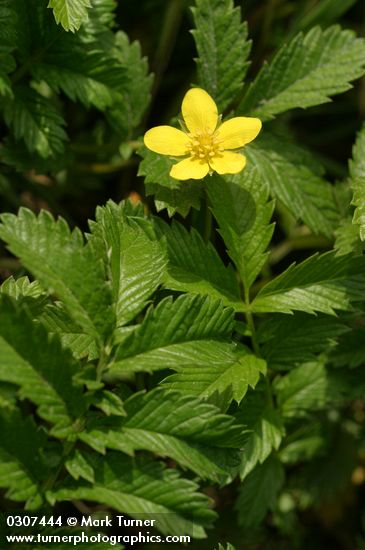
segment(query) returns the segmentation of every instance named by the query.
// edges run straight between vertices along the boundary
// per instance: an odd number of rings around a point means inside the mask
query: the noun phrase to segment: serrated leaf
[[[109,506],[122,513],[135,517],[156,518],[155,527],[160,531],[167,534],[190,534],[197,538],[205,537],[204,525],[209,525],[215,517],[215,513],[209,509],[209,499],[204,495],[196,492],[198,486],[191,481],[180,478],[177,470],[165,469],[159,462],[142,459],[133,459],[123,456],[118,453],[110,453],[101,460],[89,460],[95,471],[95,484],[67,482],[60,488],[49,494],[50,499],[59,501],[64,500],[84,499],[96,502]]]
[[[339,226],[334,233],[335,237],[334,248],[338,255],[343,255],[348,254],[352,252],[356,254],[362,254],[363,247],[359,238],[359,229],[357,225],[353,223],[351,216],[347,216],[342,219]]]
[[[365,125],[364,123],[356,138],[356,140],[352,150],[352,158],[349,162],[349,169],[351,178],[355,179],[358,178],[365,178]]]
[[[40,63],[35,64],[32,68],[32,72],[38,80],[43,80],[56,92],[63,91],[72,101],[79,101],[87,108],[93,106],[100,110],[104,111],[116,102],[121,100],[120,92],[124,90],[126,82],[125,67],[116,58],[104,51],[97,42],[84,43],[76,36],[65,36],[62,40],[54,41],[46,50]]]
[[[96,222],[90,222],[92,235],[89,240],[98,239],[108,270],[108,276],[111,282],[117,326],[122,326],[134,319],[137,314],[144,308],[152,294],[162,282],[166,263],[164,252],[155,236],[150,222],[139,218],[134,219],[125,215],[125,204],[117,205],[110,200],[106,206],[97,209]]]
[[[23,419],[18,411],[6,411],[0,407],[0,430],[1,434],[0,453],[0,487],[8,489],[5,496],[13,501],[26,501],[26,510],[36,509],[42,503],[43,499],[40,487],[41,482],[48,473],[45,465],[41,463],[39,451],[45,442],[45,433],[38,429],[31,416]]]
[[[364,158],[365,152],[365,125],[363,125],[357,136],[352,152],[352,158],[349,163],[350,177],[351,175],[350,184],[353,192],[353,196],[351,204],[355,206],[355,209],[352,221],[359,233],[361,241],[365,241],[365,162]]]
[[[240,476],[243,481],[249,474],[258,464],[262,464],[268,457],[273,450],[277,450],[279,447],[285,432],[281,416],[278,411],[274,409],[267,396],[263,390],[259,388],[255,391],[251,391],[244,399],[235,415],[239,423],[244,425],[248,431],[246,435],[243,447],[242,463],[240,469]]]
[[[330,238],[339,222],[339,216],[331,185],[321,177],[323,172],[308,152],[294,145],[283,138],[278,139],[274,136],[267,135],[259,138],[256,142],[245,147],[245,152],[249,163],[257,167],[258,173],[269,188],[273,197],[278,199],[285,205],[295,218],[303,220],[315,234],[321,233]]]
[[[17,216],[10,214],[3,214],[1,218],[0,237],[7,242],[9,249],[20,258],[24,266],[32,272],[44,288],[51,293],[55,293],[63,302],[71,318],[88,334],[100,341],[101,334],[109,333],[112,320],[112,313],[110,309],[110,297],[101,266],[93,254],[90,245],[85,245],[81,232],[77,230],[71,232],[65,221],[61,217],[56,222],[51,215],[43,210],[37,218],[30,210],[22,208]]]
[[[350,331],[339,338],[338,344],[330,356],[331,362],[337,367],[355,368],[365,364],[365,332],[363,328],[359,327],[360,328],[354,328]]]
[[[351,180],[351,184],[353,192],[353,198],[352,203],[355,207],[355,211],[353,217],[352,223],[359,227],[359,232],[361,241],[365,241],[365,177],[357,177]]]
[[[149,150],[145,147],[141,147],[138,152],[143,158],[139,166],[138,176],[145,176],[146,195],[155,195],[155,204],[158,212],[166,208],[171,218],[176,212],[186,217],[191,208],[200,209],[200,200],[203,188],[201,182],[195,180],[191,180],[180,182],[169,175],[169,173],[174,161],[168,157],[159,155]]]
[[[42,158],[46,158],[58,155],[62,153],[64,149],[64,144],[67,138],[64,128],[65,122],[58,110],[51,101],[45,98],[31,88],[17,87],[14,91],[14,96],[11,98],[4,99],[4,118],[6,123],[12,131],[16,140],[24,140],[27,147],[30,152],[37,152]]]
[[[219,231],[223,238],[229,254],[236,265],[246,290],[250,287],[260,272],[267,258],[266,249],[271,239],[274,226],[269,224],[273,210],[273,203],[268,203],[268,189],[255,167],[251,167],[236,175],[224,177],[213,175],[206,184],[213,214],[219,224]]]
[[[336,310],[351,310],[351,301],[358,301],[363,300],[365,285],[365,279],[364,275],[365,257],[355,257],[351,255],[335,256],[334,252],[331,251],[320,255],[316,254],[297,265],[293,264],[285,271],[262,288],[253,301],[252,306],[254,312],[266,312],[273,311],[285,313],[291,313],[294,309],[310,313],[319,312],[334,315]]]
[[[106,113],[110,124],[114,127],[126,137],[130,139],[132,134],[132,130],[140,124],[143,115],[148,106],[151,97],[152,75],[148,73],[148,64],[146,58],[142,56],[140,43],[137,41],[130,43],[128,36],[124,32],[120,31],[115,35],[114,50],[114,55],[126,69],[126,82],[121,94],[121,101],[119,101]]]
[[[196,30],[192,30],[198,53],[197,64],[199,85],[207,91],[215,100],[221,112],[230,105],[242,88],[245,75],[249,64],[247,60],[251,47],[251,43],[248,39],[248,32],[247,23],[241,23],[241,16],[240,9],[234,6],[233,0],[196,0],[196,7],[192,8]]]
[[[74,32],[79,29],[82,23],[88,19],[88,10],[91,6],[90,0],[49,0],[48,8],[53,9],[54,16],[58,25],[60,23],[65,30],[68,31]]]
[[[50,432],[57,437],[63,437],[71,432],[73,422],[81,413],[85,406],[80,389],[73,384],[72,378],[77,368],[70,353],[62,348],[58,339],[49,337],[44,328],[39,324],[35,324],[24,309],[17,307],[6,297],[1,297],[0,302],[0,345],[2,360],[0,364],[0,380],[20,386],[20,397],[29,399],[36,405],[39,416],[54,425]]]
[[[94,471],[92,467],[88,461],[84,457],[80,451],[75,450],[69,458],[65,462],[65,466],[70,475],[76,480],[81,478],[92,483],[94,482]]]
[[[30,282],[29,278],[25,276],[15,280],[13,276],[11,276],[3,282],[3,283],[0,287],[0,293],[9,296],[15,300],[29,311],[31,316],[36,317],[42,313],[48,301],[48,297],[43,290],[37,281]]]
[[[257,527],[263,520],[268,511],[275,509],[278,494],[284,483],[284,470],[278,459],[274,457],[270,457],[262,464],[256,467],[240,486],[239,491],[239,495],[235,505],[236,510],[238,514],[238,521],[241,526],[246,529],[251,529]]]
[[[202,398],[210,398],[215,394],[224,395],[227,389],[230,394],[230,402],[233,398],[237,403],[241,402],[249,387],[254,388],[258,382],[261,374],[266,374],[266,364],[263,360],[248,352],[243,346],[235,348],[221,343],[217,343],[211,353],[205,355],[205,363],[173,367],[177,373],[169,376],[163,380],[163,386],[185,394],[198,396]]]
[[[92,334],[85,334],[80,327],[67,312],[61,303],[55,304],[48,304],[43,310],[41,314],[38,318],[46,328],[48,332],[57,334],[61,341],[63,346],[70,350],[77,360],[87,357],[90,361],[99,357],[99,351],[96,340]]]
[[[364,74],[365,56],[365,41],[361,38],[357,38],[353,31],[343,30],[338,26],[333,26],[323,31],[318,27],[313,28],[306,34],[299,33],[289,44],[285,44],[276,54],[270,64],[265,64],[250,87],[238,110],[239,115],[249,113],[264,120],[269,120],[278,114],[294,108],[306,108],[328,102],[331,96],[347,91],[351,88],[351,82]]]
[[[318,361],[302,365],[294,369],[285,376],[277,380],[274,386],[278,404],[283,416],[287,418],[296,417],[305,417],[312,412],[320,410],[325,408],[331,400],[337,397],[338,393],[336,378],[332,379],[323,363]]]
[[[327,351],[334,347],[336,338],[349,330],[342,322],[337,319],[322,315],[314,316],[303,313],[296,313],[294,317],[286,315],[278,315],[269,319],[264,325],[260,326],[258,334],[258,340],[262,343],[261,350],[263,356],[266,360],[270,368],[277,369],[288,369],[299,363],[304,363],[315,359],[316,354],[326,350]]]
[[[169,289],[186,292],[209,295],[213,298],[221,299],[224,304],[233,307],[237,310],[242,309],[237,279],[233,269],[225,266],[213,246],[209,243],[205,243],[199,233],[193,228],[188,232],[183,225],[176,222],[169,225],[156,218],[155,223],[159,231],[166,241],[168,261],[166,274],[164,278],[164,286]]]
[[[107,428],[103,419],[97,420],[90,424],[86,434],[81,434],[80,438],[87,443],[95,445],[94,440],[99,441],[98,446],[105,454],[105,448],[120,450],[132,454],[139,450],[149,451],[157,455],[175,460],[180,466],[190,469],[204,479],[210,479],[217,482],[226,481],[235,474],[240,463],[240,445],[243,439],[242,427],[235,425],[232,417],[222,414],[218,408],[210,404],[206,404],[191,396],[184,396],[177,392],[168,391],[158,388],[146,394],[137,393],[125,402],[126,418],[111,420]]]
[[[199,360],[207,353],[214,353],[215,341],[227,339],[233,327],[233,309],[223,308],[222,302],[195,295],[182,295],[174,302],[169,298],[164,299],[155,309],[149,309],[141,325],[132,329],[115,352],[114,359],[108,371],[110,375],[117,376],[128,371],[151,371],[177,367],[187,364],[199,364]]]

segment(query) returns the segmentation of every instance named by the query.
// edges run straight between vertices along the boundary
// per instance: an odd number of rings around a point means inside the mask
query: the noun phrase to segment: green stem
[[[152,93],[152,97],[155,97],[165,71],[168,65],[175,43],[182,16],[183,11],[185,4],[185,0],[170,0],[167,5],[161,33],[154,60],[153,66],[155,74],[155,78]]]

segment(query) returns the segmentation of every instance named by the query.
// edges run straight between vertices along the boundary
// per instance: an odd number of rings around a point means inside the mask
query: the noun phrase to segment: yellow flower
[[[173,166],[169,174],[177,180],[200,179],[215,171],[219,174],[234,174],[239,172],[245,167],[246,159],[243,154],[229,151],[233,149],[239,149],[256,138],[261,128],[261,122],[258,118],[246,117],[236,117],[220,124],[217,107],[214,101],[207,92],[199,88],[193,88],[186,93],[182,103],[182,114],[186,128],[186,132],[170,126],[157,126],[147,131],[144,137],[144,142],[147,148],[159,154],[185,158]]]

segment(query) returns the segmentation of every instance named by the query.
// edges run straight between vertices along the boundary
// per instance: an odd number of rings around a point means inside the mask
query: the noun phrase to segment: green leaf
[[[355,221],[355,215],[354,218],[354,224],[351,216],[347,216],[342,219],[339,226],[334,232],[335,238],[334,248],[338,255],[343,255],[348,254],[352,252],[359,255],[362,254],[363,248],[359,236],[359,228]],[[362,226],[360,226],[360,231],[363,231]],[[358,220],[361,221],[361,213]],[[359,205],[361,205],[361,200],[360,198]],[[358,213],[356,217],[358,217]]]
[[[251,47],[251,41],[248,41],[248,32],[247,23],[241,23],[241,16],[240,9],[234,6],[233,0],[196,0],[196,7],[192,8],[196,30],[192,30],[198,53],[197,65],[199,85],[207,91],[215,100],[221,112],[225,110],[234,100],[243,87],[243,81],[249,64],[247,60]]]
[[[102,418],[90,424],[86,433],[81,434],[80,438],[100,452],[108,448],[119,450],[132,454],[138,450],[146,450],[163,457],[170,457],[183,467],[193,471],[201,478],[221,482],[228,479],[235,474],[240,463],[240,446],[243,439],[242,427],[233,424],[233,417],[222,414],[218,408],[210,404],[206,404],[191,396],[183,396],[177,392],[167,391],[157,388],[146,394],[137,393],[125,402],[126,419],[112,419],[107,426]]]
[[[156,218],[156,225],[160,233],[166,240],[168,261],[166,274],[164,280],[164,286],[169,289],[186,292],[209,295],[213,298],[221,299],[224,305],[233,307],[238,310],[242,308],[236,276],[231,266],[225,266],[211,243],[205,243],[199,233],[193,228],[188,232],[183,225],[176,222],[169,225]]]
[[[177,373],[169,376],[161,382],[171,390],[177,390],[182,393],[197,396],[201,398],[210,398],[215,395],[224,395],[228,389],[230,396],[230,400],[234,399],[237,403],[241,402],[249,387],[254,388],[258,382],[261,374],[266,374],[266,362],[250,353],[242,346],[236,348],[225,343],[217,343],[212,349],[207,351],[203,361],[199,360],[198,364],[187,365],[172,367]]]
[[[188,364],[198,364],[203,359],[207,353],[214,354],[216,340],[224,340],[230,336],[233,326],[233,310],[223,307],[221,302],[197,295],[182,295],[173,302],[171,298],[166,298],[154,309],[149,309],[141,325],[132,329],[117,349],[112,363],[108,372],[112,375],[117,376],[128,371],[151,371],[169,368],[174,368]]]
[[[318,27],[313,28],[306,34],[299,33],[289,44],[285,44],[275,55],[271,63],[264,65],[255,80],[250,87],[238,110],[238,114],[245,114],[249,113],[264,120],[269,120],[278,114],[294,108],[306,108],[328,102],[331,96],[347,91],[351,88],[350,82],[358,78],[364,74],[365,59],[365,41],[358,37],[351,31],[342,29],[338,26],[333,26],[323,31]]]
[[[65,221],[61,218],[56,222],[48,212],[42,211],[37,218],[30,210],[22,208],[17,216],[10,214],[1,215],[0,237],[7,242],[9,249],[21,259],[23,265],[33,273],[43,287],[63,301],[71,318],[88,334],[99,340],[101,335],[110,333],[110,327],[113,320],[110,308],[110,297],[101,266],[92,251],[90,245],[85,245],[80,231],[76,230],[71,232]]]
[[[66,460],[65,465],[66,469],[75,480],[77,480],[81,478],[92,483],[95,481],[94,476],[94,471],[92,467],[89,463],[79,451],[75,450],[70,457]]]
[[[49,493],[49,499],[53,501],[83,499],[100,503],[110,507],[122,513],[141,518],[141,514],[147,518],[156,520],[154,526],[163,533],[177,535],[182,533],[192,535],[197,538],[203,538],[205,534],[204,526],[209,525],[215,518],[215,513],[209,509],[209,499],[204,495],[196,492],[198,486],[191,481],[180,478],[176,469],[164,469],[163,465],[155,461],[149,461],[136,458],[132,459],[116,453],[110,453],[100,460],[90,460],[95,472],[95,485],[71,481],[65,482],[63,487]]]
[[[81,413],[85,406],[80,389],[73,384],[72,378],[77,369],[70,353],[62,348],[57,338],[49,337],[42,325],[34,323],[25,310],[14,305],[5,295],[0,300],[0,352],[2,359],[0,366],[0,380],[20,386],[20,397],[28,399],[37,405],[37,411],[40,417],[54,425],[50,433],[57,437],[63,437],[72,432],[72,425],[74,421]]]
[[[330,359],[334,366],[338,367],[355,368],[365,364],[365,332],[363,328],[359,327],[358,328],[354,328],[349,332],[340,337],[338,344],[331,354]]]
[[[350,177],[351,175],[350,183],[353,193],[353,198],[351,204],[355,206],[355,210],[352,221],[355,226],[359,226],[358,229],[361,241],[365,241],[365,162],[364,158],[365,152],[365,124],[364,124],[357,136],[352,153],[352,158],[349,163]]]
[[[281,417],[278,411],[274,409],[267,396],[260,387],[254,391],[249,392],[244,399],[235,415],[239,423],[244,425],[248,431],[243,446],[243,453],[242,462],[240,470],[240,476],[242,480],[255,468],[257,464],[261,464],[266,460],[273,450],[278,449],[285,432]]]
[[[91,6],[90,0],[50,0],[47,8],[52,8],[56,22],[61,24],[66,31],[74,32],[79,29],[82,23],[88,19],[88,10]]]
[[[79,101],[87,108],[93,106],[100,110],[104,111],[115,103],[121,100],[121,96],[126,84],[125,66],[109,53],[102,50],[99,43],[95,42],[85,43],[75,36],[66,36],[61,40],[53,41],[46,49],[41,61],[32,67],[32,72],[37,80],[43,80],[56,92],[63,91],[72,101]]]
[[[249,163],[256,166],[263,181],[268,186],[273,197],[279,199],[288,209],[296,219],[302,219],[314,233],[321,233],[330,238],[339,221],[338,209],[333,194],[332,186],[321,177],[323,172],[321,168],[313,159],[313,155],[282,138],[268,135],[264,135],[255,142],[244,149]]]
[[[64,142],[68,139],[63,127],[65,123],[60,113],[52,103],[31,88],[19,87],[14,90],[14,97],[4,100],[4,118],[6,123],[12,131],[16,140],[24,139],[25,144],[30,152],[37,152],[42,158],[46,158],[57,155],[62,153],[64,149]]]
[[[63,346],[69,349],[77,360],[87,357],[90,361],[99,357],[99,350],[93,334],[85,334],[82,329],[65,310],[64,306],[60,303],[55,304],[48,304],[44,309],[38,319],[40,320],[50,334],[57,334],[61,341]]]
[[[40,484],[49,473],[40,459],[40,450],[45,443],[45,436],[43,431],[37,428],[31,416],[24,419],[17,410],[9,411],[0,408],[0,430],[1,434],[0,453],[0,487],[8,489],[4,496],[14,501],[26,501],[25,510],[35,510],[43,501],[40,489]]]
[[[121,94],[122,96],[121,101],[116,102],[112,108],[106,112],[110,124],[130,139],[132,135],[132,130],[140,124],[142,117],[150,102],[153,76],[148,73],[148,64],[146,58],[141,56],[141,47],[138,41],[130,43],[127,35],[120,30],[115,36],[114,56],[126,70],[126,81]]]
[[[355,211],[353,217],[352,223],[360,227],[358,228],[360,235],[361,241],[365,241],[365,177],[358,177],[351,180],[351,184],[353,192],[353,198],[352,203],[355,207]]]
[[[235,550],[235,548],[232,544],[228,543],[227,542],[226,546],[224,546],[220,544],[218,546],[218,550]]]
[[[110,200],[105,207],[97,207],[96,222],[90,222],[92,234],[89,240],[98,239],[107,268],[109,272],[108,277],[111,281],[117,326],[121,326],[131,321],[146,305],[148,300],[162,282],[166,263],[164,252],[155,236],[150,221],[125,215],[125,204],[117,205]]]
[[[259,274],[267,258],[266,249],[272,237],[273,227],[270,223],[271,216],[273,212],[273,203],[268,203],[268,189],[255,167],[244,170],[235,176],[212,176],[207,184],[207,188],[213,214],[219,225],[219,231],[223,238],[229,254],[236,265],[246,290],[250,287]]]
[[[269,457],[262,465],[258,465],[244,481],[240,486],[239,491],[239,495],[235,505],[238,515],[238,521],[241,526],[246,529],[252,529],[258,526],[263,520],[269,510],[274,510],[279,492],[284,484],[284,469],[276,457]]]
[[[150,151],[145,147],[141,147],[138,152],[143,158],[139,166],[138,176],[145,176],[146,195],[155,195],[155,204],[158,212],[166,208],[170,217],[177,213],[181,214],[185,218],[192,208],[199,209],[203,187],[201,182],[194,180],[190,180],[181,182],[169,176],[170,170],[175,161],[166,156],[162,156]]]
[[[337,398],[338,394],[338,390],[336,378],[329,375],[327,370],[322,362],[318,361],[302,365],[294,369],[284,377],[276,380],[275,386],[275,390],[277,401],[283,416],[287,418],[296,417],[305,417],[311,413],[325,408],[332,400]]]
[[[310,313],[319,312],[334,315],[336,310],[351,310],[351,302],[363,300],[365,285],[364,271],[365,261],[364,257],[355,257],[351,255],[337,256],[331,251],[320,255],[316,254],[297,265],[292,264],[287,270],[263,287],[253,301],[252,307],[255,312],[267,312],[271,311],[285,313],[291,313],[294,309]]]
[[[358,178],[365,178],[365,122],[357,135],[355,143],[352,150],[352,158],[349,162],[349,169],[351,178],[355,179]]]
[[[18,304],[25,306],[32,317],[38,317],[43,311],[48,302],[48,298],[37,281],[30,282],[28,277],[24,276],[16,280],[11,276],[3,282],[3,283],[0,287],[0,294],[4,294],[16,300]]]
[[[298,363],[304,363],[315,359],[316,354],[334,347],[336,338],[349,330],[344,324],[337,319],[322,315],[314,316],[303,313],[296,313],[294,317],[286,315],[276,315],[267,320],[265,324],[260,326],[258,334],[259,342],[264,343],[261,347],[261,351],[269,366],[274,369],[289,369]]]

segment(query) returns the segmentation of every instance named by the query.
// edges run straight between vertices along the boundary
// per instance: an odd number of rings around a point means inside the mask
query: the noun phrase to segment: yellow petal
[[[208,163],[190,157],[179,162],[172,167],[170,171],[170,176],[174,178],[179,180],[196,179],[201,179],[205,177],[209,171],[209,167]]]
[[[234,174],[239,172],[245,167],[246,163],[246,157],[240,154],[226,151],[218,156],[212,158],[209,162],[211,168],[219,174]]]
[[[144,136],[144,142],[147,148],[157,153],[166,155],[179,156],[187,155],[188,151],[189,139],[187,135],[182,131],[170,126],[158,126],[148,130]]]
[[[217,132],[217,137],[223,140],[222,145],[224,149],[233,149],[241,147],[255,139],[260,131],[262,126],[261,122],[258,118],[248,117],[236,117],[222,123]]]
[[[217,107],[214,101],[207,92],[199,88],[193,88],[186,93],[182,103],[182,114],[186,125],[189,131],[195,134],[199,132],[203,133],[212,133],[216,128],[218,120],[218,112]]]

